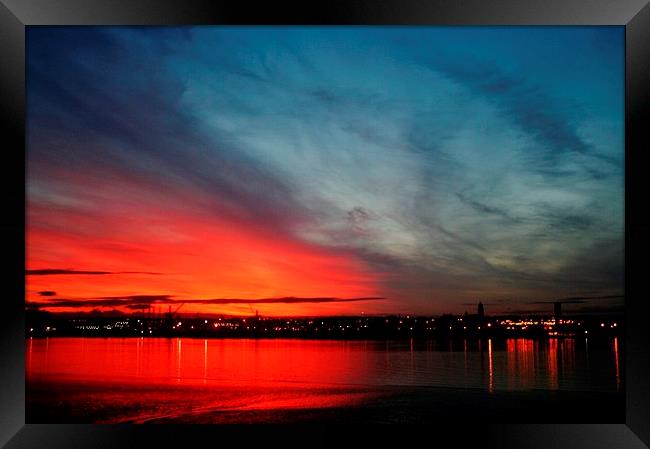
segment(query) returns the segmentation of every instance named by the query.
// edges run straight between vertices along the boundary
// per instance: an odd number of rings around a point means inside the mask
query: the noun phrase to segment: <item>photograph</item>
[[[626,291],[625,248],[626,28],[622,26],[282,26],[278,25],[58,26],[25,27],[25,424],[157,424],[438,423],[446,419],[474,423],[626,423]]]

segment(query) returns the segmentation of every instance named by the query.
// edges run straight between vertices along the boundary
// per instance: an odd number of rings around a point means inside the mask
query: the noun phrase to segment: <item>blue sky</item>
[[[350,296],[371,294],[383,298],[363,307],[371,311],[429,313],[466,310],[479,300],[500,311],[540,308],[535,302],[567,297],[620,295],[623,291],[624,31],[622,27],[199,27],[188,28],[32,27],[28,29],[28,201],[31,209],[32,267],[103,270],[101,257],[94,253],[92,267],[74,248],[89,244],[80,235],[124,245],[129,238],[106,229],[107,209],[157,205],[169,217],[186,214],[218,232],[234,222],[242,233],[266,235],[344,260],[340,268],[355,275],[323,279],[323,295]],[[160,238],[188,236],[192,231],[169,220],[160,220]],[[239,295],[294,295],[285,284],[264,290],[244,289]],[[170,281],[159,294],[202,296],[199,292]],[[588,300],[583,307],[596,308],[621,304],[623,300]],[[186,273],[185,282],[205,285],[204,273]],[[82,230],[63,218],[77,214],[87,220]],[[45,232],[55,232],[62,243],[55,248],[46,243]],[[119,294],[126,296],[141,293],[133,282]],[[167,272],[165,265],[148,271]]]

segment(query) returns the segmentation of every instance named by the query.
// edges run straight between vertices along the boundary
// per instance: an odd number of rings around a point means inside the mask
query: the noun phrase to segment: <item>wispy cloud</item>
[[[102,271],[82,270],[60,269],[26,269],[26,275],[41,276],[66,275],[103,275],[126,274],[140,274],[155,275],[159,275],[162,273],[150,272],[126,271]]]
[[[88,304],[132,308],[179,302],[181,296],[212,305],[349,303],[372,299],[371,305],[398,310],[443,311],[461,307],[479,297],[489,301],[507,294],[521,299],[603,294],[620,291],[623,282],[623,32],[612,28],[41,28],[27,30],[29,267],[55,267],[26,270],[34,297],[38,291],[56,291],[61,298],[87,298]],[[127,292],[163,290],[171,294],[111,297],[118,285],[112,274],[161,274],[137,285],[120,285]],[[56,267],[123,267],[124,271],[56,268]],[[81,299],[38,301],[75,307]]]
[[[583,296],[562,298],[550,300],[542,301],[534,301],[530,304],[544,304],[555,303],[578,304],[583,303],[594,300],[622,299],[624,298],[624,295],[603,295],[599,296]]]
[[[246,304],[308,304],[331,303],[342,303],[383,300],[387,298],[379,297],[339,298],[333,297],[310,297],[306,298],[294,297],[260,298],[256,299],[234,298],[180,299],[175,299],[173,295],[131,295],[133,296],[75,299],[54,299],[46,302],[28,301],[26,307],[37,308],[72,308],[105,307],[123,307],[135,310],[145,309],[153,306],[190,304],[213,305]]]

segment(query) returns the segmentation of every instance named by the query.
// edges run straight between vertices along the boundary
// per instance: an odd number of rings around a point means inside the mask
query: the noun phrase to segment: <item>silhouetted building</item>
[[[561,302],[555,302],[554,305],[554,316],[556,320],[556,321],[560,319],[561,315]]]
[[[484,307],[482,303],[483,302],[479,302],[478,307],[478,314],[479,320],[483,320],[485,315],[484,312]]]

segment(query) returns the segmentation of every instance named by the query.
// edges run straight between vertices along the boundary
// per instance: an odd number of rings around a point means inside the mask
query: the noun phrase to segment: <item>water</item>
[[[140,422],[172,420],[195,422],[244,422],[264,412],[319,410],[361,409],[374,406],[399,392],[402,403],[406,392],[418,391],[405,402],[424,401],[422,392],[454,390],[457,398],[467,399],[479,394],[483,397],[504,397],[503,393],[544,393],[573,394],[622,394],[621,358],[618,339],[597,343],[574,339],[549,340],[511,339],[503,341],[461,341],[452,343],[297,340],[273,340],[161,338],[48,338],[26,340],[27,422],[62,420],[68,422]],[[436,393],[435,401],[442,400],[442,393]]]

